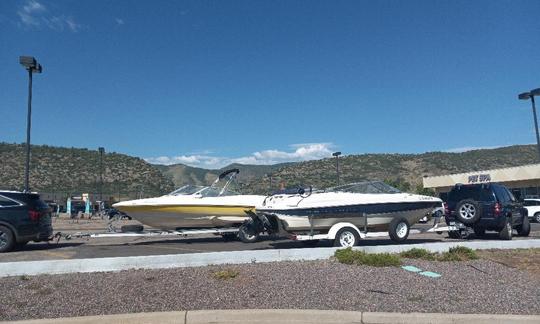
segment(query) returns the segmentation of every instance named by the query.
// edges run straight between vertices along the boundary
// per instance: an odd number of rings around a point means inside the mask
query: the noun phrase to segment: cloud
[[[115,20],[118,26],[119,25],[124,25],[125,23],[125,21],[123,19],[119,18],[115,18]]]
[[[147,162],[155,164],[163,164],[168,165],[180,163],[192,166],[206,168],[220,168],[232,163],[264,165],[288,162],[293,162],[319,159],[331,156],[333,145],[332,143],[306,143],[300,144],[289,145],[292,151],[268,150],[258,151],[247,156],[234,158],[213,156],[208,154],[202,154],[184,155],[169,157],[165,156],[145,158]]]
[[[21,6],[17,12],[19,19],[19,25],[25,28],[29,28],[40,29],[44,27],[57,31],[69,30],[72,32],[78,32],[82,27],[82,25],[76,22],[73,17],[62,14],[57,14],[51,13],[45,5],[35,0],[28,0]]]

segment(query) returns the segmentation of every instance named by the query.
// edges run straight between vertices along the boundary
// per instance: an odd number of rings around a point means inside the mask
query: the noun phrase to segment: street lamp
[[[26,153],[25,174],[25,183],[24,181],[25,192],[29,192],[29,178],[30,156],[30,142],[31,120],[31,111],[32,89],[32,77],[33,73],[42,73],[42,66],[38,63],[34,57],[28,56],[20,56],[19,59],[20,64],[28,71],[29,78],[28,93],[28,102],[27,125]]]
[[[106,150],[102,147],[99,147],[98,149],[100,156],[100,166],[99,164],[100,172],[100,184],[99,188],[100,196],[100,202],[103,202],[103,155],[105,151]]]
[[[536,111],[535,102],[535,96],[540,96],[540,88],[539,88],[526,92],[525,92],[518,95],[519,100],[526,100],[530,99],[532,104],[533,113],[535,128],[536,133],[537,145],[539,156],[539,160],[540,158],[540,137],[538,127],[537,115]]]
[[[336,165],[337,181],[337,185],[339,186],[340,181],[339,178],[339,157],[342,153],[338,151],[339,152],[336,152],[332,153],[332,156],[336,157]]]

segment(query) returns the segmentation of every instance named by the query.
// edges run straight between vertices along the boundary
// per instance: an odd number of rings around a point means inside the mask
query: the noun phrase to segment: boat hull
[[[136,220],[148,226],[166,230],[171,230],[191,228],[235,227],[244,222],[247,218],[246,211],[254,211],[254,206],[230,206],[200,205],[181,205],[159,206],[146,206],[123,206],[118,208]]]
[[[279,219],[284,230],[290,232],[307,231],[313,230],[322,232],[329,229],[337,223],[346,222],[351,223],[360,228],[367,226],[369,230],[377,230],[386,231],[392,219],[399,217],[405,218],[410,225],[417,223],[419,220],[429,213],[437,206],[436,202],[431,201],[427,202],[419,202],[372,204],[367,204],[327,207],[313,208],[296,208],[279,210],[273,209],[257,209],[257,212],[274,215]]]

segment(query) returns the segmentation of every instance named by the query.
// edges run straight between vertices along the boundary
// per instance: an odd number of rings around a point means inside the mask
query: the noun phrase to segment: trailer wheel
[[[405,241],[407,238],[409,234],[410,226],[408,222],[405,218],[395,218],[390,222],[389,229],[389,235],[391,239],[395,242],[399,243]]]
[[[343,227],[345,228],[340,229],[336,235],[334,242],[334,246],[339,247],[352,247],[359,244],[360,238],[360,237],[358,233],[354,228],[348,227]]]
[[[259,234],[254,231],[252,227],[247,224],[244,224],[239,228],[238,237],[242,242],[247,243],[252,243],[257,242],[259,238]]]
[[[124,233],[138,233],[143,231],[144,229],[143,225],[123,225],[125,226],[121,226],[120,230]]]

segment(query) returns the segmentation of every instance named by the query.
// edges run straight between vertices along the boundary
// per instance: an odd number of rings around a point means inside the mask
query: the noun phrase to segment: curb
[[[344,311],[320,310],[293,310],[263,309],[261,310],[208,310],[188,311],[145,313],[106,315],[64,318],[29,320],[1,323],[24,324],[65,324],[69,323],[78,324],[88,324],[98,322],[102,324],[127,323],[140,324],[144,323],[183,324],[240,324],[253,323],[262,324],[283,323],[296,324],[311,323],[315,324],[332,323],[392,324],[396,323],[407,324],[429,324],[476,323],[495,324],[499,323],[512,324],[525,324],[540,323],[540,315],[511,315],[432,313],[395,313]]]
[[[0,277],[27,275],[60,274],[77,273],[106,272],[139,269],[159,269],[206,266],[211,265],[290,261],[309,261],[327,259],[331,257],[338,248],[304,248],[300,249],[253,250],[245,251],[215,252],[182,254],[123,257],[58,260],[7,262],[0,263]],[[482,249],[507,249],[530,248],[540,248],[540,239],[530,239],[528,240],[501,241],[451,242],[374,246],[355,247],[356,250],[362,250],[368,253],[397,253],[415,248],[423,248],[433,252],[443,252],[454,246],[464,246],[475,250]]]

